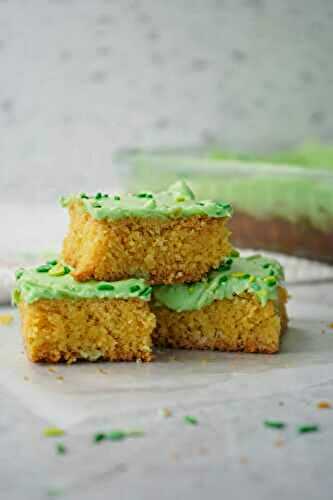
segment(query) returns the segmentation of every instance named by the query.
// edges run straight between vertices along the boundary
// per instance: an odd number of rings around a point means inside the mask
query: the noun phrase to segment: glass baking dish
[[[128,191],[149,190],[161,190],[177,179],[182,178],[188,182],[198,198],[220,200],[232,203],[235,213],[230,222],[233,244],[240,248],[262,249],[333,264],[333,168],[328,164],[333,158],[333,149],[327,148],[328,154],[317,154],[318,164],[315,155],[286,155],[282,153],[271,156],[270,161],[243,155],[230,155],[211,148],[184,148],[182,149],[136,150],[119,151],[114,157],[114,163],[120,175],[123,189]],[[324,168],[325,161],[328,166]]]

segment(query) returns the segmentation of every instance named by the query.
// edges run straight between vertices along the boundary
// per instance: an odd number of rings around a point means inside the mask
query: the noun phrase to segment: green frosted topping
[[[214,202],[209,200],[198,201],[191,190],[184,181],[178,181],[165,191],[157,193],[147,192],[140,192],[136,194],[127,194],[119,196],[110,196],[99,193],[91,197],[76,195],[61,199],[62,206],[66,207],[74,201],[80,200],[85,210],[94,218],[98,220],[107,219],[115,220],[129,217],[156,218],[178,218],[196,216],[221,217],[230,217],[232,213],[232,208],[230,204],[219,201]]]
[[[21,300],[29,304],[41,299],[49,299],[53,300],[62,299],[87,299],[91,298],[104,299],[130,299],[134,298],[146,301],[150,300],[151,288],[143,279],[131,279],[109,283],[107,282],[98,282],[93,280],[86,282],[78,282],[68,273],[55,276],[47,272],[39,272],[37,267],[32,269],[20,270],[16,283],[16,287],[13,293],[13,302],[17,304]]]
[[[239,295],[244,292],[248,292],[255,295],[262,306],[266,305],[269,300],[277,301],[278,288],[279,284],[283,278],[283,270],[280,264],[274,260],[259,256],[243,258],[240,257],[230,258],[216,270],[209,273],[205,279],[193,284],[186,284],[164,285],[155,286],[153,290],[153,299],[156,305],[164,306],[177,312],[194,310],[198,310],[210,304],[215,300],[232,299],[235,295]]]

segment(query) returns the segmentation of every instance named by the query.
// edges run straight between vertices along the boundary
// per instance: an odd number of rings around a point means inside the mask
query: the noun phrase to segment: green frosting
[[[140,152],[119,156],[118,162],[131,167],[130,185],[140,189],[142,184],[156,190],[180,177],[189,180],[198,197],[213,199],[225,199],[233,205],[235,212],[240,211],[261,219],[279,217],[294,223],[308,221],[316,228],[324,231],[333,229],[333,148],[319,145],[307,145],[292,151],[274,153],[270,155],[240,154],[218,150],[171,151],[151,153]]]
[[[134,194],[114,195],[110,195],[98,193],[94,196],[87,196],[86,194],[76,195],[61,199],[61,203],[65,207],[74,201],[80,200],[86,211],[94,218],[98,220],[106,219],[113,220],[131,217],[154,218],[179,218],[195,216],[222,217],[230,217],[232,213],[231,204],[220,201],[213,202],[208,200],[197,201],[193,193],[184,181],[178,181],[165,191],[154,193],[149,191],[141,192]]]
[[[255,255],[248,258],[237,257],[228,259],[222,264],[218,270],[211,271],[203,281],[192,284],[161,285],[153,287],[153,300],[157,306],[164,306],[170,309],[178,312],[185,311],[198,310],[210,304],[215,300],[232,299],[235,295],[239,295],[244,292],[248,292],[255,295],[263,307],[269,300],[276,301],[278,296],[278,287],[284,276],[282,267],[277,261],[265,258],[259,255]]]
[[[152,288],[142,279],[131,279],[114,282],[93,281],[83,282],[78,282],[69,274],[68,270],[65,266],[65,274],[59,275],[53,275],[49,273],[59,266],[47,264],[36,268],[17,271],[17,277],[16,286],[13,293],[13,301],[16,305],[21,300],[29,304],[41,299],[123,299],[139,299],[145,301],[150,300]]]

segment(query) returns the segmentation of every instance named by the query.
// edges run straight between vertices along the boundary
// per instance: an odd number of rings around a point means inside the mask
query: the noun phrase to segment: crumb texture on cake
[[[211,304],[199,310],[178,312],[174,311],[162,306],[153,308],[157,321],[157,325],[153,335],[154,342],[161,347],[167,347],[191,349],[204,349],[224,351],[242,351],[252,353],[258,352],[265,353],[274,353],[279,351],[281,334],[286,330],[288,321],[286,311],[287,293],[284,287],[279,287],[278,302],[270,301],[263,307],[254,295],[249,293],[244,293],[231,299],[216,300]]]
[[[84,210],[81,201],[74,201],[69,204],[70,222],[69,231],[64,242],[62,255],[65,262],[76,269],[73,274],[78,281],[85,281],[90,279],[103,280],[118,280],[133,277],[143,277],[153,284],[166,284],[198,281],[212,268],[216,268],[232,249],[229,239],[229,230],[225,227],[226,219],[203,216],[170,219],[130,217],[118,220],[97,220]]]
[[[59,362],[64,361],[71,363],[81,359],[92,361],[100,360],[127,361],[137,360],[152,361],[152,332],[155,326],[155,317],[150,311],[148,304],[141,300],[135,299],[126,300],[115,299],[46,300],[42,299],[30,304],[21,301],[19,305],[21,315],[23,336],[27,354],[31,361]]]

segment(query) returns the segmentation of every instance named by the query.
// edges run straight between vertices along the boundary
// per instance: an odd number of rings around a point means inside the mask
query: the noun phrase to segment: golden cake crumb
[[[320,409],[330,409],[332,407],[331,403],[330,403],[327,401],[321,401],[317,403],[317,408]]]
[[[176,312],[163,307],[153,307],[157,322],[157,327],[153,334],[154,341],[158,345],[166,347],[193,349],[206,349],[224,351],[235,351],[273,353],[278,352],[281,334],[286,330],[287,324],[286,304],[287,296],[286,290],[282,286],[279,290],[278,308],[274,302],[270,301],[263,307],[254,295],[249,293],[244,293],[231,299],[216,300],[211,304],[199,310],[180,312]]]
[[[125,300],[121,299],[77,299],[48,300],[44,299],[30,304],[23,302],[19,304],[22,321],[22,330],[26,351],[30,360],[35,362],[42,361],[53,363],[61,361],[72,363],[80,359],[92,361],[101,360],[118,360],[129,361],[139,359],[143,361],[152,361],[152,343],[151,334],[156,322],[154,316],[150,311],[147,303],[138,299]],[[56,380],[64,380],[59,375]]]
[[[64,241],[62,254],[65,262],[75,268],[73,275],[79,282],[92,279],[112,281],[135,277],[143,277],[152,284],[168,284],[199,281],[211,268],[217,268],[225,256],[229,255],[232,249],[229,239],[229,231],[225,226],[226,218],[217,218],[205,216],[196,216],[176,219],[144,218],[131,217],[119,220],[97,220],[85,211],[80,201],[73,201],[69,207],[70,221],[69,232]]]
[[[12,323],[14,318],[13,317],[11,314],[1,314],[0,317],[0,325],[3,326],[8,326]]]

